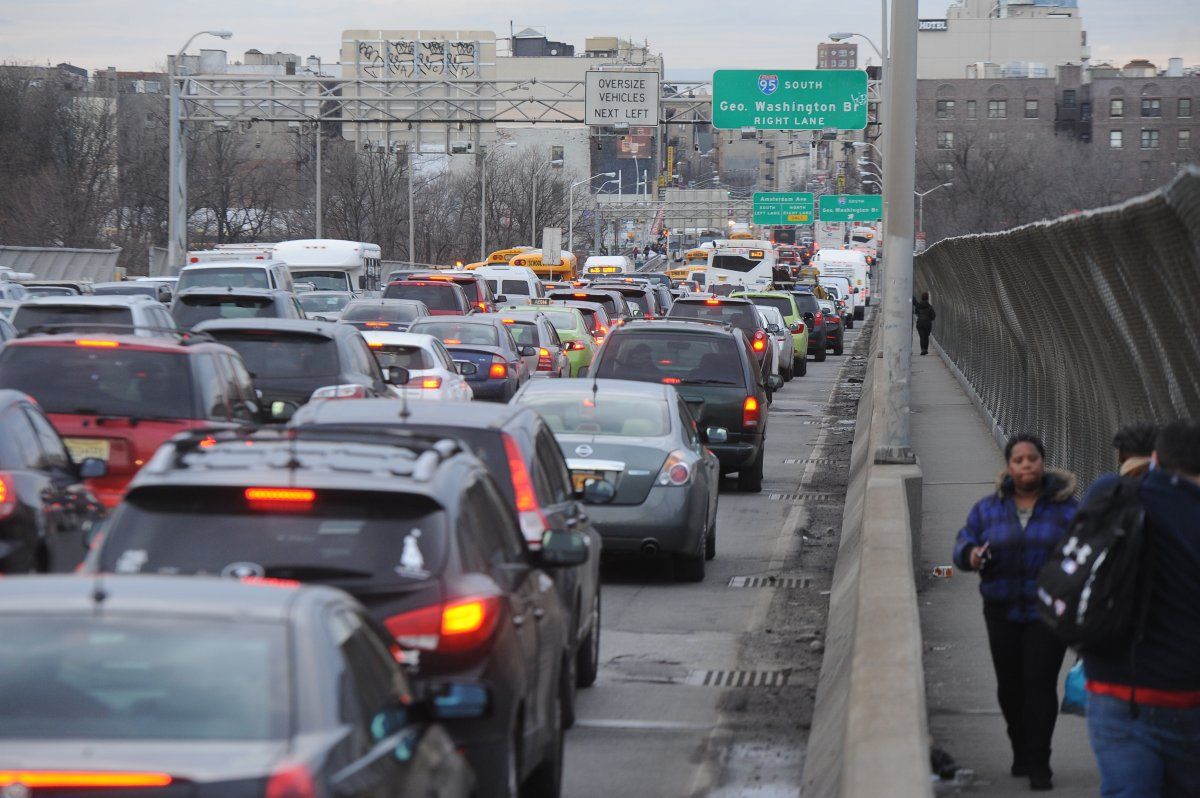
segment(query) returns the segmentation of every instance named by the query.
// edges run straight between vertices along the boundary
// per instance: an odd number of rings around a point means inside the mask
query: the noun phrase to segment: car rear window
[[[0,739],[85,740],[279,740],[288,737],[289,717],[287,634],[284,623],[194,618],[184,616],[135,618],[102,612],[77,618],[64,615],[0,615],[0,690],[6,699],[0,703]]]
[[[348,278],[348,272],[340,270],[331,270],[325,271],[305,269],[293,275],[293,279],[299,282],[305,282],[313,284],[318,291],[345,291],[352,287]]]
[[[86,329],[88,325],[101,325],[96,329],[104,329],[103,325],[133,325],[132,311],[125,307],[109,307],[93,305],[41,305],[29,304],[18,306],[11,320],[19,332],[26,333],[34,327],[60,325],[70,325],[72,329]]]
[[[382,367],[398,366],[408,369],[431,369],[435,367],[432,356],[420,347],[410,346],[387,345],[376,342],[370,342],[370,347],[378,363]]]
[[[158,297],[159,287],[157,284],[139,284],[135,283],[130,285],[95,286],[92,292],[96,295],[144,295],[154,297]]]
[[[446,285],[394,285],[388,285],[383,294],[384,298],[393,298],[408,299],[422,302],[431,310],[447,310],[456,311],[461,309],[457,300],[455,288],[452,284]]]
[[[239,352],[248,370],[257,378],[290,378],[329,377],[339,374],[338,352],[336,342],[331,339],[317,336],[279,334],[273,332],[269,334],[241,333],[217,333],[216,337],[223,343]]]
[[[682,300],[674,303],[667,315],[672,318],[685,318],[727,322],[744,331],[751,333],[759,328],[759,319],[752,303],[721,301],[710,305],[711,300],[694,301]]]
[[[179,296],[173,308],[173,314],[180,327],[191,327],[209,319],[232,318],[272,318],[278,316],[273,297],[232,297],[210,296]]]
[[[555,433],[642,437],[664,436],[670,432],[670,423],[665,402],[662,398],[598,396],[593,400],[590,394],[572,394],[550,395],[538,393],[525,398],[522,403],[538,412]]]
[[[792,302],[786,298],[780,297],[751,296],[747,298],[757,306],[774,308],[785,317],[792,315],[794,312]]]
[[[498,330],[491,324],[475,323],[468,323],[453,321],[419,321],[409,328],[409,332],[431,335],[439,338],[448,345],[463,344],[471,344],[491,346],[500,346]]]
[[[177,287],[179,291],[189,288],[200,287],[233,287],[270,288],[267,268],[260,267],[226,267],[220,268],[185,269],[181,272]]]
[[[514,320],[511,324],[506,321],[505,323],[513,337],[520,346],[524,346],[528,345],[535,346],[539,346],[538,334],[536,323],[531,321],[522,321]]]
[[[311,502],[284,503],[270,502],[257,503],[247,498],[248,488],[173,488],[141,492],[126,499],[107,525],[99,566],[105,573],[200,574],[219,576],[256,576],[332,583],[351,590],[359,587],[425,580],[441,572],[446,552],[444,510],[428,498],[416,495],[359,491],[316,490]]]
[[[596,303],[602,305],[610,317],[618,316],[617,301],[609,294],[564,291],[553,291],[548,294],[549,298],[556,300],[576,300]]]
[[[815,313],[820,312],[819,302],[814,294],[800,293],[793,293],[793,297],[801,313]]]
[[[753,260],[744,256],[738,255],[725,255],[719,254],[713,256],[711,268],[719,270],[732,271],[742,273],[748,273],[761,264],[763,260]]]
[[[667,331],[649,332],[623,330],[607,341],[595,372],[596,377],[668,383],[745,385],[741,356],[734,339],[727,335]]]
[[[357,304],[352,302],[345,307],[341,317],[341,321],[360,321],[375,320],[393,322],[409,322],[417,319],[420,311],[419,306],[414,304]]]
[[[549,310],[543,310],[544,315],[548,318],[557,331],[573,331],[577,329],[577,318],[574,314]],[[590,315],[593,320],[592,324],[594,327],[594,313],[584,315]]]
[[[350,301],[350,297],[346,295],[330,292],[319,294],[307,295],[299,297],[300,304],[306,313],[335,312],[341,311]]]
[[[67,344],[59,346],[7,346],[0,350],[0,388],[19,390],[32,396],[46,413],[79,414],[147,418],[197,418],[192,396],[189,362],[186,354],[132,349],[123,345],[111,348]]]

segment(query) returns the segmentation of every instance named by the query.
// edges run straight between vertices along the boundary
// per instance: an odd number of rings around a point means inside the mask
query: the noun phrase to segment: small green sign
[[[774,225],[805,224],[813,221],[814,197],[813,193],[795,192],[755,192],[753,196],[753,223],[759,225]]]
[[[841,130],[861,130],[866,127],[868,96],[866,71],[860,70],[716,70],[713,77],[712,125],[719,129],[753,128],[760,130],[819,130],[829,128]]]
[[[881,195],[873,194],[860,194],[856,195],[822,195],[819,200],[819,219],[824,222],[879,221],[883,216],[883,200]]]

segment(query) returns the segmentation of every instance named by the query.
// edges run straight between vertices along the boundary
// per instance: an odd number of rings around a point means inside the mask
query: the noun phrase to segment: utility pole
[[[318,120],[314,129],[316,140],[316,176],[315,181],[316,185],[315,214],[315,238],[319,239],[323,238],[322,186],[322,140],[321,125]]]
[[[891,40],[885,147],[888,176],[884,192],[888,215],[885,225],[885,264],[883,303],[883,329],[884,389],[880,394],[883,399],[883,434],[881,444],[874,454],[874,463],[914,463],[910,431],[911,355],[911,311],[914,229],[912,196],[915,190],[915,158],[918,12],[916,0],[893,0],[893,15],[890,28]]]
[[[414,188],[414,165],[415,161],[412,143],[410,141],[406,146],[408,178],[408,244],[409,262],[416,264],[415,243]]]
[[[479,259],[482,263],[486,258],[487,253],[486,250],[486,151],[481,145],[480,150],[481,190],[481,201],[480,208],[481,212],[480,231],[480,252]]]

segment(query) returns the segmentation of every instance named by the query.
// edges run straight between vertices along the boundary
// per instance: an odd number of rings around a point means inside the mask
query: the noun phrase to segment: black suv
[[[195,329],[238,351],[253,378],[255,387],[261,394],[263,408],[273,420],[285,421],[319,389],[327,389],[320,398],[340,399],[396,396],[389,386],[401,383],[382,370],[358,330],[348,325],[295,319],[219,319],[200,323]]]
[[[741,330],[729,324],[699,322],[670,318],[653,321],[635,320],[614,328],[595,357],[589,374],[602,378],[657,382],[674,385],[697,420],[707,446],[719,459],[722,473],[738,472],[739,489],[750,492],[761,492],[765,441],[768,417],[767,386],[751,346]]]
[[[509,404],[414,402],[402,418],[396,411],[395,402],[381,400],[351,402],[324,402],[307,405],[290,421],[290,426],[315,427],[334,426],[361,429],[406,429],[461,440],[484,462],[515,511],[527,544],[536,551],[547,529],[573,530],[584,535],[594,556],[578,568],[560,569],[553,574],[564,606],[571,614],[570,643],[578,687],[589,687],[596,679],[599,662],[601,596],[599,566],[602,541],[575,496],[569,470],[554,435],[540,415],[527,407]],[[567,708],[570,721],[574,707],[572,702]]]
[[[631,277],[628,282],[618,282],[610,278],[599,281],[593,281],[589,287],[598,290],[614,291],[621,294],[633,311],[635,317],[652,318],[666,315],[666,308],[660,305],[658,294],[648,282],[634,282]]]
[[[770,374],[770,349],[775,345],[763,325],[754,303],[749,299],[710,295],[680,297],[673,305],[666,316],[676,319],[697,319],[703,321],[718,321],[728,323],[743,332],[751,346],[751,350],[762,373],[764,382],[768,381]],[[768,386],[768,394],[782,386],[781,378],[776,385],[774,380]]]
[[[791,293],[809,331],[808,353],[813,355],[815,361],[820,362],[826,360],[829,341],[824,316],[816,296],[810,291],[792,291]]]
[[[175,296],[170,312],[178,325],[183,328],[191,328],[202,322],[214,319],[274,318],[291,319],[304,319],[306,316],[294,293],[279,289],[245,288],[198,288],[186,289]]]
[[[525,783],[532,795],[557,795],[561,778],[564,698],[569,692],[568,619],[545,568],[581,565],[590,554],[582,534],[547,531],[539,552],[529,552],[511,505],[483,463],[457,442],[437,436],[375,428],[369,431],[329,428],[264,429],[249,435],[218,431],[181,436],[165,445],[132,485],[89,554],[86,570],[94,573],[201,574],[314,582],[339,587],[357,598],[396,641],[418,684],[454,677],[492,687],[494,710],[486,720],[448,721],[447,728],[476,771],[482,795],[501,795],[513,783]]]
[[[406,331],[415,320],[431,315],[423,302],[413,300],[373,298],[357,298],[344,305],[339,321],[363,331]]]

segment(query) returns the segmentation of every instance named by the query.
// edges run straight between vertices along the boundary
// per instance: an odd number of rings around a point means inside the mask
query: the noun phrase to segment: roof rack
[[[129,332],[148,331],[176,337],[182,345],[217,341],[214,337],[205,332],[198,332],[188,329],[172,328],[149,325],[106,323],[92,323],[80,321],[73,322],[50,323],[34,325],[19,333],[18,337],[22,338],[42,334],[66,333],[71,331],[119,334]]]

